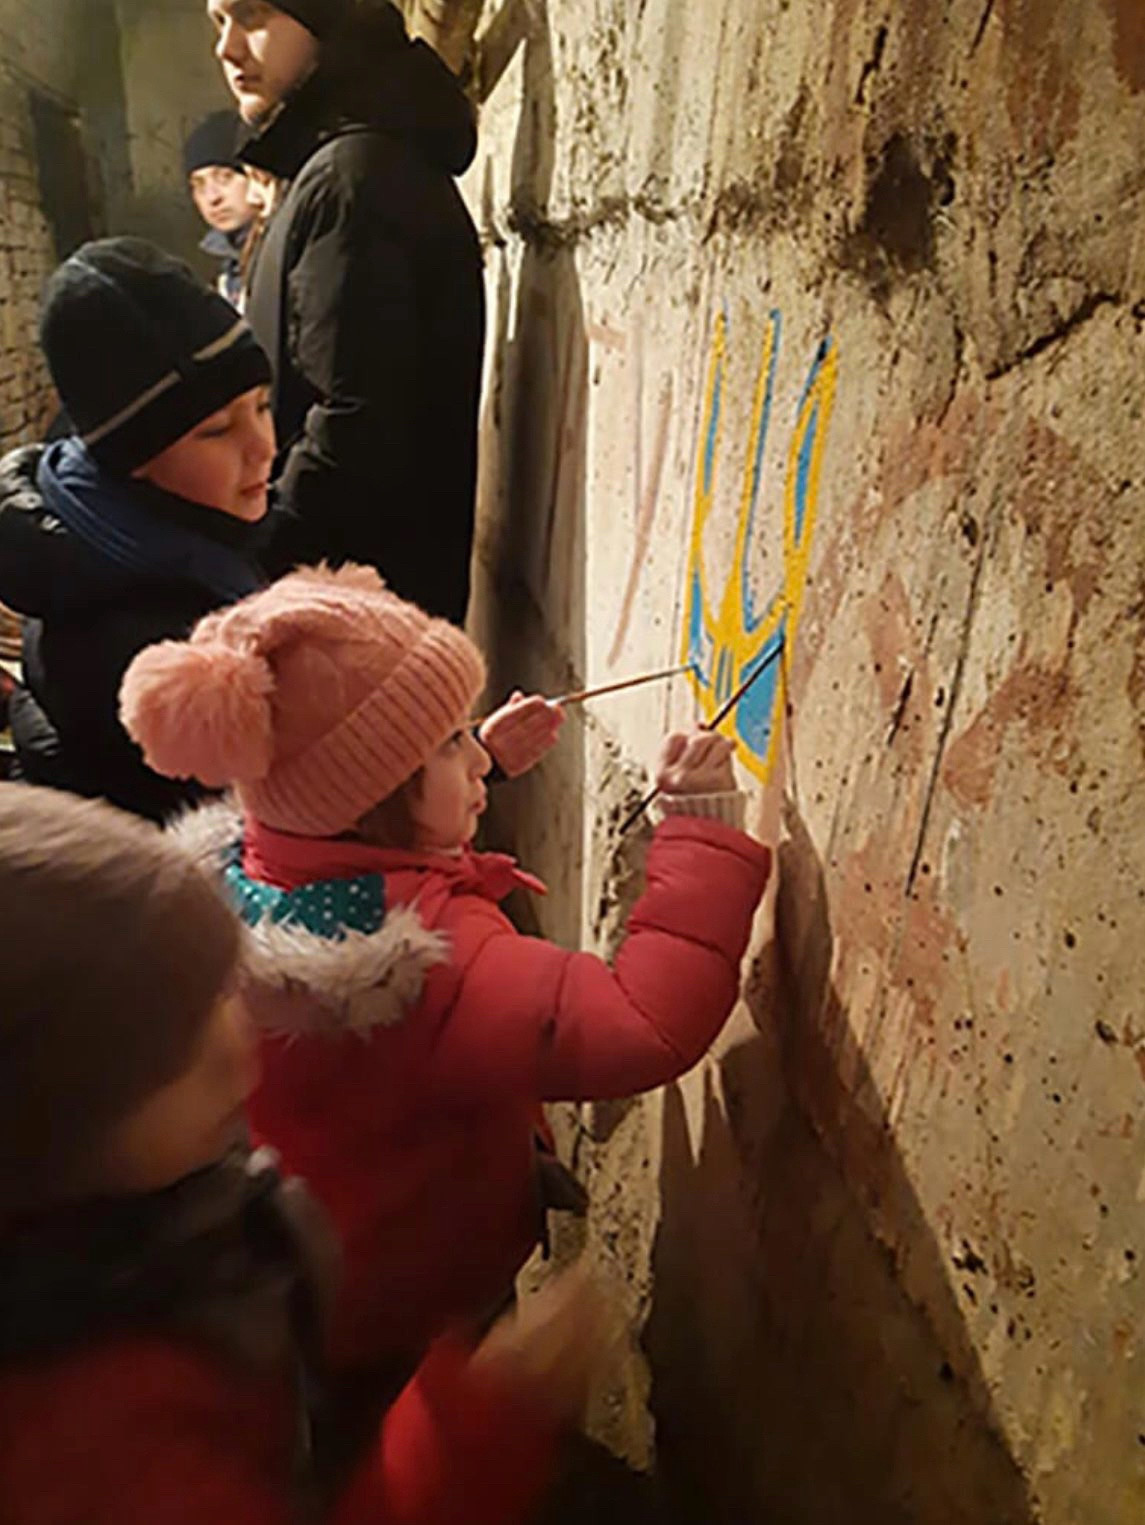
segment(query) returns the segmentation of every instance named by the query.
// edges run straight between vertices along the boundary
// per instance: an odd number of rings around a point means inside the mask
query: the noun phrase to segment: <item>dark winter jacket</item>
[[[244,151],[245,160],[292,182],[262,241],[250,283],[246,314],[275,371],[274,412],[281,452],[276,470],[281,505],[297,517],[272,554],[271,571],[324,559],[374,564],[399,594],[459,623],[467,607],[474,510],[477,422],[484,329],[482,262],[477,234],[453,179],[472,161],[476,143],[473,114],[455,79],[428,46],[406,41],[395,12],[386,5],[381,38],[365,37],[355,69],[327,60]]]
[[[17,450],[0,462],[0,601],[23,616],[23,685],[11,699],[10,723],[20,776],[33,782],[107,800],[157,821],[203,793],[197,786],[163,778],[149,770],[118,721],[118,691],[123,672],[139,650],[162,639],[185,637],[201,616],[256,589],[263,578],[254,557],[267,530],[181,500],[147,484],[108,478],[74,440]]]

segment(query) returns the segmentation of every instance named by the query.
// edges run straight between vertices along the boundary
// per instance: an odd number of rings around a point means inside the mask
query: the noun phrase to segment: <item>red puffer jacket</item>
[[[325,1204],[343,1240],[345,1275],[330,1355],[339,1367],[368,1366],[413,1356],[452,1320],[478,1317],[504,1295],[537,1241],[540,1223],[533,1135],[539,1101],[619,1097],[665,1084],[697,1063],[738,1000],[741,962],[771,862],[768,850],[741,832],[713,821],[677,816],[659,826],[648,854],[646,891],[634,909],[614,964],[517,933],[497,904],[517,885],[539,886],[505,857],[467,852],[456,857],[376,849],[356,842],[302,839],[246,823],[241,859],[227,870],[231,889],[254,928],[254,1005],[265,1037],[262,1081],[250,1107],[254,1127]],[[197,851],[203,857],[235,840],[216,812],[199,812]]]
[[[101,1341],[49,1359],[0,1369],[0,1525],[295,1525],[306,1516],[292,1489],[295,1413],[292,1384],[250,1376],[187,1344],[155,1336]],[[524,1395],[495,1390],[468,1367],[465,1349],[442,1341],[389,1411],[376,1446],[340,1500],[324,1518],[331,1525],[515,1525],[528,1519],[546,1480],[553,1439]]]

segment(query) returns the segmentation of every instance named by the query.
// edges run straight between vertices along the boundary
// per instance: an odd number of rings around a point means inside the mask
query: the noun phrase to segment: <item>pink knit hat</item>
[[[248,813],[265,825],[302,836],[333,836],[347,830],[415,773],[450,734],[466,721],[485,681],[484,662],[462,631],[390,593],[374,570],[351,565],[298,570],[241,602],[202,620],[186,642],[165,642],[141,652],[127,670],[120,693],[120,718],[153,769],[169,777],[196,779],[208,787],[235,786]]]

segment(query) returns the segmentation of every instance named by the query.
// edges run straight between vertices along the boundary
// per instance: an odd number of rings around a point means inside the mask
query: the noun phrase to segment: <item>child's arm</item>
[[[590,1283],[575,1270],[550,1282],[495,1325],[476,1351],[457,1339],[439,1341],[385,1417],[376,1447],[343,1497],[330,1525],[517,1525],[531,1519],[549,1479],[558,1431],[583,1413],[591,1372],[600,1357],[603,1309]]]
[[[301,1495],[293,1471],[292,1403],[274,1376],[261,1378],[180,1343],[140,1338],[86,1351],[0,1383],[0,1520],[36,1525],[208,1525],[297,1525]],[[598,1345],[596,1295],[578,1278],[563,1277],[498,1325],[475,1351],[461,1340],[443,1340],[432,1350],[382,1422],[374,1451],[324,1518],[330,1525],[526,1525],[549,1479],[558,1432],[580,1414]]]
[[[630,1094],[665,1083],[693,1066],[713,1040],[739,997],[740,966],[770,869],[771,852],[743,832],[714,818],[674,812],[658,827],[648,855],[647,888],[633,911],[612,967],[593,955],[568,952],[542,940],[520,937],[500,918],[465,965],[452,1014],[438,1048],[438,1075],[449,1090],[534,1095],[547,1100],[597,1098]],[[727,801],[731,776],[726,746],[716,738],[695,736],[684,747],[677,738],[667,742],[658,780],[682,813],[687,800]]]

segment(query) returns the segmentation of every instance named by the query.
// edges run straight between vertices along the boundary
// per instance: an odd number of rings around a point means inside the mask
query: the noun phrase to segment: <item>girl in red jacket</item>
[[[648,853],[647,884],[613,964],[517,933],[498,905],[514,887],[541,888],[506,856],[474,853],[471,843],[485,804],[489,756],[470,731],[470,713],[484,682],[484,663],[464,633],[388,593],[372,570],[303,570],[200,624],[188,642],[165,643],[139,655],[120,693],[124,722],[158,772],[237,788],[243,819],[191,818],[198,851],[221,855],[231,892],[252,930],[251,996],[262,1033],[263,1079],[251,1105],[255,1127],[309,1183],[332,1214],[346,1249],[346,1283],[335,1316],[331,1355],[343,1369],[405,1370],[434,1335],[456,1318],[476,1319],[503,1300],[541,1232],[541,1209],[534,1135],[540,1101],[624,1096],[666,1083],[698,1062],[735,1004],[753,914],[768,876],[769,852],[743,833],[727,741],[704,732],[668,738],[658,774],[667,812]]]
[[[392,1408],[359,1468],[327,1510],[316,1509],[301,1376],[319,1318],[325,1236],[306,1194],[244,1148],[243,1102],[255,1075],[254,1042],[235,984],[242,931],[214,884],[154,829],[102,805],[23,785],[0,785],[0,1056],[0,1521],[7,1525],[284,1525],[323,1519],[347,1525],[496,1525],[525,1521],[547,1475],[554,1407],[567,1407],[580,1381],[586,1332],[577,1291],[494,1329],[475,1354],[457,1340],[438,1342]]]

